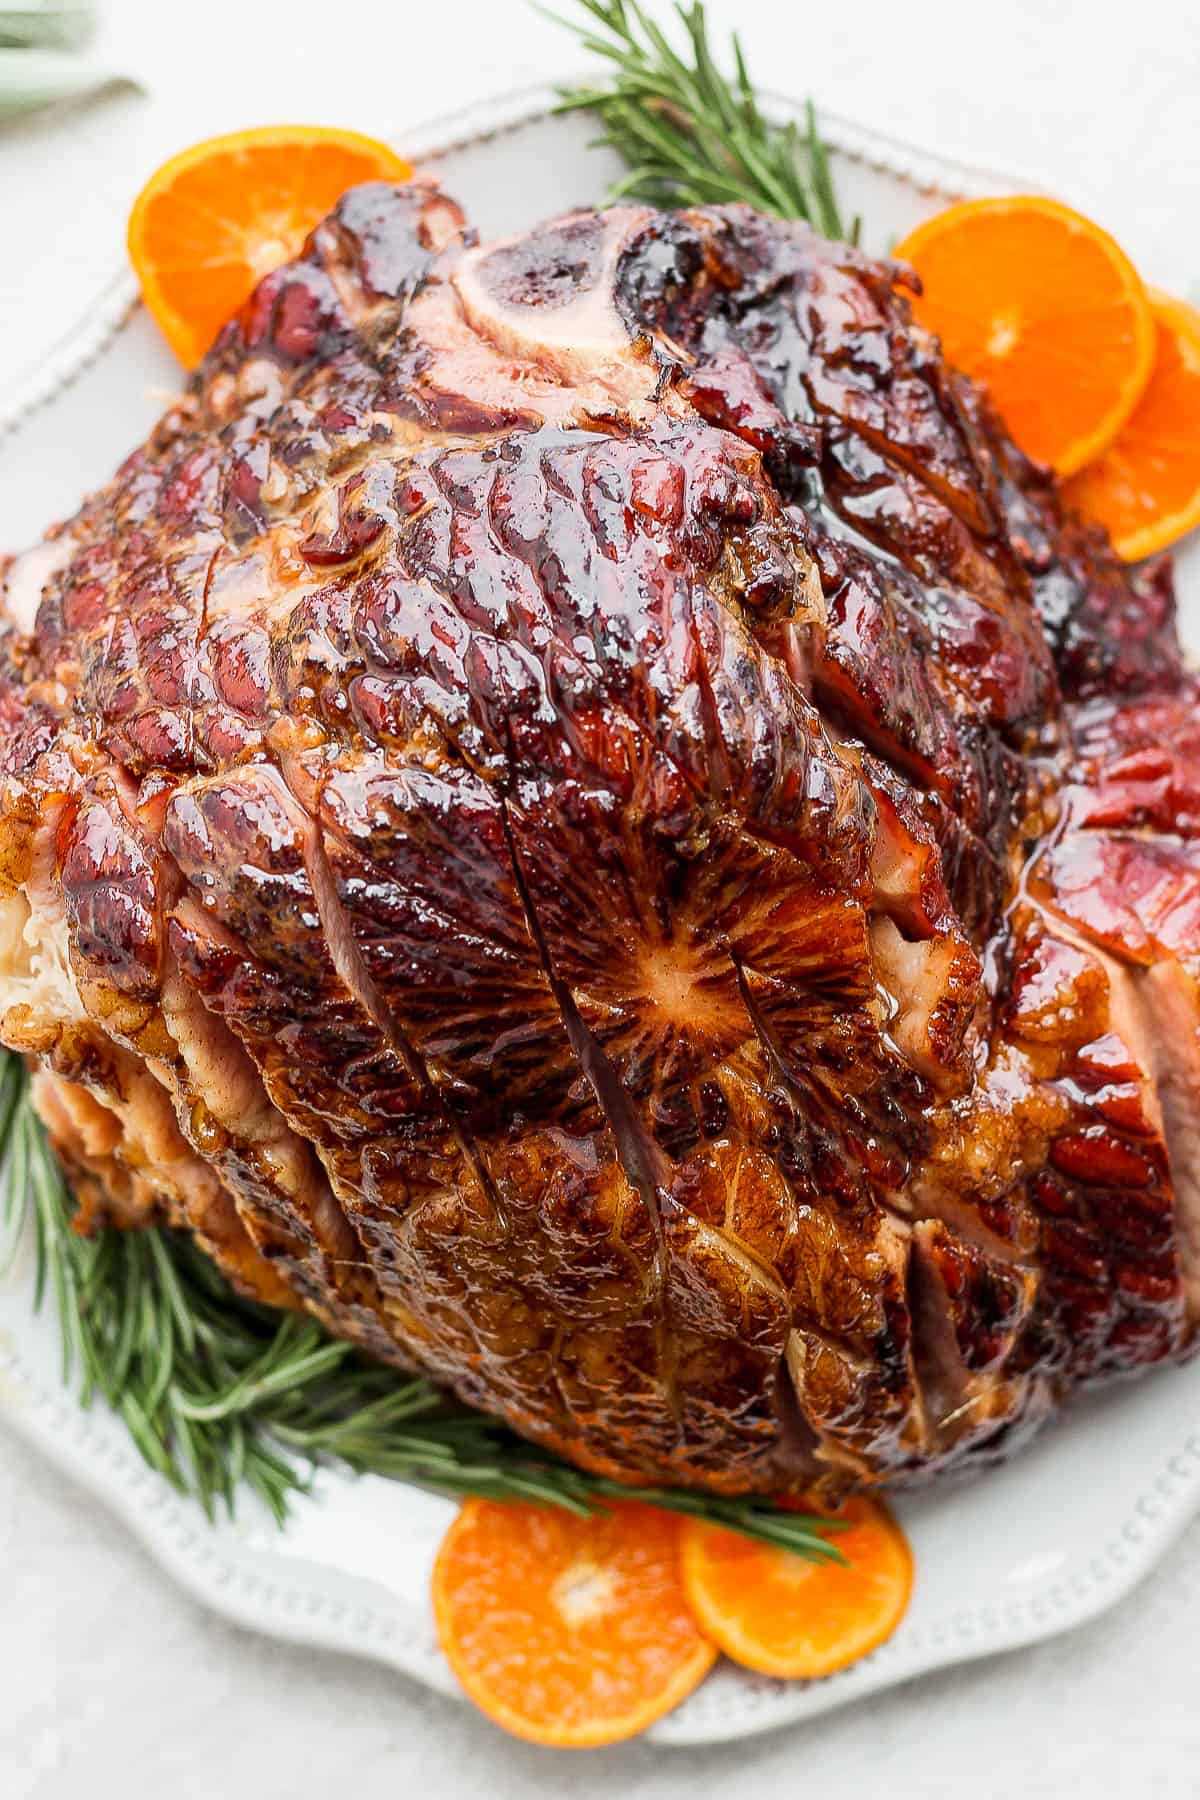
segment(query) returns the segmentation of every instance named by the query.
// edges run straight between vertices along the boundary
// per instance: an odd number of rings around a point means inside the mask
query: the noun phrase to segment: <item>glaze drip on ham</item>
[[[451,200],[421,181],[351,191],[293,264],[266,279],[144,446],[46,543],[0,567],[0,1038],[37,1063],[36,1102],[79,1190],[85,1223],[186,1226],[243,1291],[302,1308],[396,1366],[419,1368],[595,1471],[739,1491],[900,1480],[1005,1454],[1081,1384],[1176,1358],[1190,1347],[1200,1296],[1200,727],[1174,636],[1168,571],[1128,577],[911,321],[895,269],[743,208],[582,213],[480,248]]]

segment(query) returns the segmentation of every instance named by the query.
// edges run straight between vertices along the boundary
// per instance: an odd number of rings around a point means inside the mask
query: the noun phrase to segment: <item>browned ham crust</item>
[[[397,1365],[418,1367],[592,1469],[736,1491],[905,1478],[1007,1451],[1078,1385],[1185,1352],[1200,1301],[1197,990],[1200,956],[1200,726],[1174,638],[1168,573],[1129,579],[912,323],[892,268],[745,209],[584,213],[479,249],[451,200],[419,182],[351,191],[294,264],[267,279],[146,443],[50,542],[0,572],[0,1037],[38,1062],[37,1099],[94,1220],[184,1223],[244,1291],[298,1306]]]

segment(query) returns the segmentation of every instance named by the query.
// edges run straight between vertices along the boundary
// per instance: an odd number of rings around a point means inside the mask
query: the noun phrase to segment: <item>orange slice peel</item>
[[[438,1635],[447,1659],[469,1697],[496,1723],[526,1741],[563,1748],[595,1747],[632,1737],[679,1704],[711,1669],[717,1652],[701,1632],[685,1595],[680,1562],[680,1519],[641,1502],[612,1502],[585,1518],[553,1506],[471,1499],[465,1502],[442,1544],[433,1573],[433,1604]]]
[[[1159,553],[1200,524],[1200,310],[1151,288],[1149,294],[1157,335],[1157,355],[1150,381],[1136,408],[1109,447],[1064,485],[1067,504],[1087,519],[1107,527],[1118,555],[1131,562]]]
[[[167,161],[150,178],[134,203],[128,227],[128,248],[146,305],[176,353],[188,368],[197,364],[223,323],[239,309],[265,274],[297,255],[309,233],[348,188],[369,180],[406,180],[413,167],[383,143],[352,131],[322,127],[283,125],[252,129],[200,142]]]
[[[815,1562],[701,1520],[688,1518],[683,1529],[683,1573],[686,1592],[702,1629],[733,1662],[774,1677],[816,1679],[833,1673],[868,1654],[894,1632],[903,1617],[912,1592],[913,1560],[905,1535],[882,1506],[868,1499],[849,1499],[838,1517],[845,1525],[833,1541],[845,1562]]]
[[[1017,444],[1034,458],[1069,476],[1103,451],[1129,419],[1149,381],[1155,355],[1155,326],[1149,300],[1135,268],[1111,236],[1095,223],[1057,201],[1034,195],[967,201],[951,207],[921,224],[895,247],[894,257],[916,269],[924,290],[912,303],[917,319],[939,337],[948,362],[984,383]]]

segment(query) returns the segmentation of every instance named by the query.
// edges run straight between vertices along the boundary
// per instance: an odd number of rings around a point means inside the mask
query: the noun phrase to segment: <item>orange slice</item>
[[[190,368],[198,362],[222,324],[242,305],[262,277],[297,254],[309,232],[348,187],[372,179],[405,180],[412,167],[384,144],[351,131],[317,127],[279,126],[249,130],[201,142],[169,160],[152,176],[135,201],[128,227],[128,247],[147,307],[180,359]]]
[[[1159,552],[1200,524],[1200,311],[1153,289],[1149,292],[1157,333],[1157,355],[1150,381],[1137,406],[1108,449],[1071,479],[1063,491],[1068,504],[1082,515],[1107,527],[1118,555],[1130,562]]]
[[[442,1648],[465,1691],[488,1717],[519,1737],[554,1747],[592,1747],[630,1738],[673,1708],[697,1686],[715,1661],[716,1651],[701,1634],[684,1593],[679,1557],[680,1519],[640,1502],[613,1502],[585,1519],[552,1506],[473,1499],[465,1503],[441,1546],[432,1580],[435,1617]]]
[[[1105,449],[1131,414],[1147,384],[1156,351],[1153,315],[1137,271],[1113,239],[1097,225],[1060,203],[1036,195],[961,202],[919,226],[895,248],[894,256],[916,268],[925,292],[912,302],[917,318],[939,337],[949,363],[984,382],[1015,441],[1031,456],[1069,475]]]
[[[911,1554],[904,1534],[879,1504],[863,1499],[850,1499],[839,1516],[848,1524],[833,1540],[847,1563],[818,1563],[699,1520],[687,1519],[683,1534],[683,1567],[686,1590],[702,1630],[734,1661],[752,1670],[782,1678],[821,1678],[861,1658],[892,1634],[907,1609],[914,1575]]]

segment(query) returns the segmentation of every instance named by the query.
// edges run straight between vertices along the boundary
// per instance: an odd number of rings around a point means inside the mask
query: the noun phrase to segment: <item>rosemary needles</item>
[[[578,0],[587,17],[577,21],[549,14],[579,37],[583,47],[612,66],[609,81],[563,91],[560,111],[588,110],[596,115],[602,127],[598,142],[612,148],[630,167],[610,191],[609,199],[632,196],[665,206],[741,201],[782,217],[805,220],[829,238],[846,236],[811,102],[803,129],[793,120],[781,124],[764,115],[752,86],[739,38],[732,37],[733,76],[723,75],[712,53],[703,4],[674,5],[686,46],[679,51],[639,0]]]
[[[239,1297],[185,1235],[159,1230],[80,1237],[71,1229],[73,1202],[33,1110],[21,1061],[0,1050],[0,1175],[13,1247],[29,1230],[35,1255],[34,1304],[51,1295],[61,1331],[63,1379],[76,1381],[85,1404],[99,1396],[119,1414],[143,1457],[180,1491],[196,1496],[210,1517],[250,1487],[280,1520],[322,1459],[453,1494],[542,1501],[580,1512],[630,1491],[538,1451],[493,1420],[460,1405],[422,1379],[407,1379],[367,1359],[301,1314],[277,1314]],[[612,68],[608,82],[563,93],[561,111],[587,109],[599,117],[602,139],[630,165],[612,192],[667,205],[743,201],[783,217],[806,220],[827,236],[845,235],[811,104],[804,127],[767,118],[754,95],[740,43],[733,37],[733,77],[722,75],[712,53],[702,4],[675,4],[685,46],[680,52],[637,0],[579,0],[591,22],[561,21]],[[675,1511],[694,1514],[816,1560],[842,1560],[831,1538],[839,1522],[779,1510],[767,1499],[723,1497],[675,1489],[638,1489],[639,1497]]]
[[[34,1305],[51,1296],[61,1333],[63,1379],[75,1382],[85,1405],[99,1396],[120,1416],[144,1459],[182,1493],[194,1495],[211,1518],[221,1507],[232,1513],[241,1489],[252,1489],[280,1522],[323,1460],[454,1495],[532,1499],[582,1513],[629,1490],[538,1451],[492,1419],[463,1406],[423,1379],[407,1378],[364,1357],[304,1315],[276,1312],[240,1298],[185,1234],[161,1230],[103,1232],[86,1240],[72,1230],[73,1201],[31,1104],[25,1071],[18,1057],[0,1051],[0,1173],[11,1247],[29,1230],[34,1250]],[[720,1497],[674,1489],[646,1489],[638,1496],[675,1511],[692,1513],[817,1560],[841,1560],[829,1536],[838,1523],[777,1509],[766,1499]]]

